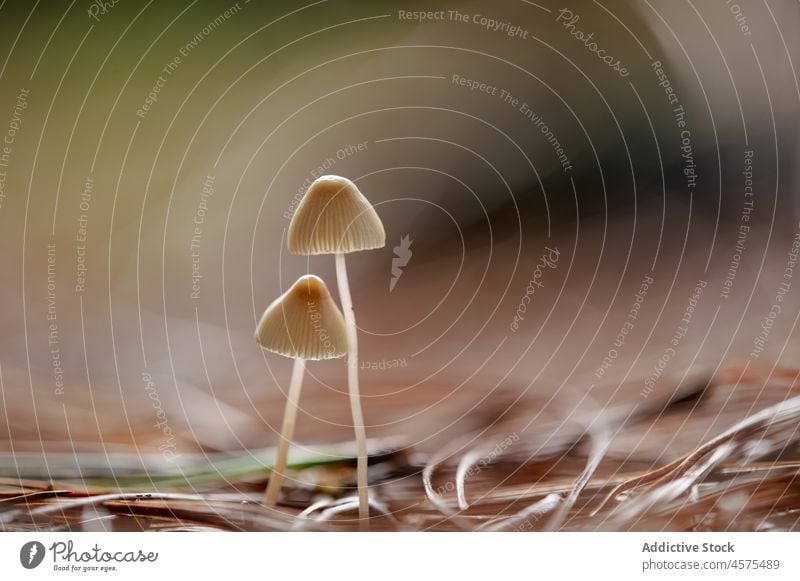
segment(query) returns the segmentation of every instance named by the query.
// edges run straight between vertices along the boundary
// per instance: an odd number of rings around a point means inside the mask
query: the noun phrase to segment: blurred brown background
[[[124,2],[102,9],[95,3],[4,2],[0,11],[0,132],[12,135],[0,208],[1,438],[7,451],[136,442],[144,449],[228,450],[274,444],[291,362],[259,351],[251,336],[264,307],[301,274],[313,271],[334,284],[332,257],[292,257],[284,248],[287,217],[306,183],[322,172],[351,177],[373,203],[387,227],[387,248],[348,257],[361,338],[366,416],[369,436],[394,436],[429,450],[527,400],[560,417],[581,406],[605,406],[644,397],[698,369],[713,372],[732,361],[794,363],[800,282],[783,277],[797,230],[796,143],[800,91],[797,84],[799,6],[792,2],[739,2],[748,29],[726,3],[601,2],[445,2],[433,8],[423,2]],[[311,364],[296,435],[304,443],[348,440],[351,432],[343,363]],[[410,259],[391,290],[393,250],[405,235],[412,241]],[[659,60],[685,112],[686,128],[680,126],[653,64]],[[630,74],[622,77],[592,52],[588,33],[602,50],[623,62]],[[752,196],[745,196],[745,152],[752,152]],[[782,282],[791,282],[776,318],[769,318]],[[650,280],[635,321],[628,317],[645,280]],[[402,13],[434,9],[444,15],[421,21]],[[770,328],[759,357],[750,356],[764,324]],[[535,273],[548,248],[558,250],[557,261]],[[685,452],[695,441],[676,443],[670,454]],[[520,312],[531,279],[539,284]],[[570,162],[565,170],[553,138]]]

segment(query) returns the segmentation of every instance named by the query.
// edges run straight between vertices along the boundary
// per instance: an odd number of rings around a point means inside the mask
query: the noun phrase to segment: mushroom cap
[[[257,343],[266,350],[289,357],[313,360],[334,359],[342,357],[348,352],[348,345],[345,322],[343,316],[322,279],[313,275],[306,275],[299,278],[294,285],[269,305],[262,316],[256,329],[255,338]]]
[[[385,231],[383,225],[374,208],[351,180],[336,175],[326,175],[318,178],[311,184],[298,205],[290,224],[288,234],[288,250],[294,254],[307,255],[347,253],[383,247],[385,243]]]

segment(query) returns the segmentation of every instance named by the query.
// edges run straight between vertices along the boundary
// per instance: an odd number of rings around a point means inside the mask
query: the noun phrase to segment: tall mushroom
[[[255,335],[257,343],[266,350],[289,357],[295,358],[283,420],[277,458],[271,474],[265,496],[265,504],[272,507],[276,504],[286,469],[288,451],[294,428],[305,367],[305,361],[341,358],[347,353],[347,333],[343,316],[322,279],[313,275],[306,275],[299,278],[292,287],[269,305],[259,321]]]
[[[314,180],[298,205],[289,227],[288,236],[288,248],[291,253],[303,255],[334,254],[339,292],[346,325],[349,349],[347,361],[349,396],[358,450],[357,477],[359,508],[359,518],[363,521],[369,517],[366,437],[359,388],[357,328],[347,276],[345,254],[353,252],[383,247],[385,243],[385,233],[383,225],[374,208],[351,180],[340,176],[326,175]]]

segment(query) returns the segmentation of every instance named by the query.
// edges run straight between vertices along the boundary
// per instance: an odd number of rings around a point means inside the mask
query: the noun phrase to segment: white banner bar
[[[0,538],[0,578],[17,580],[50,578],[134,580],[176,579],[178,575],[202,575],[202,579],[276,578],[343,580],[473,579],[552,578],[581,579],[612,578],[619,580],[664,578],[790,580],[800,579],[799,533],[331,533],[1,533]]]

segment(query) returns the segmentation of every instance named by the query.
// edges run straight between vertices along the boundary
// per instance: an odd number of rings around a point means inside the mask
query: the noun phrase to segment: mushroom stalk
[[[287,463],[288,452],[294,429],[305,368],[305,360],[301,358],[294,358],[294,361],[289,390],[283,420],[277,457],[272,471],[270,475],[268,486],[265,495],[265,505],[272,508],[276,504],[285,474]]]
[[[350,405],[353,419],[358,454],[357,461],[357,482],[359,505],[359,517],[363,526],[369,516],[366,434],[360,400],[358,356],[357,328],[348,280],[344,253],[336,253],[335,257],[337,281],[348,340],[347,370]]]

